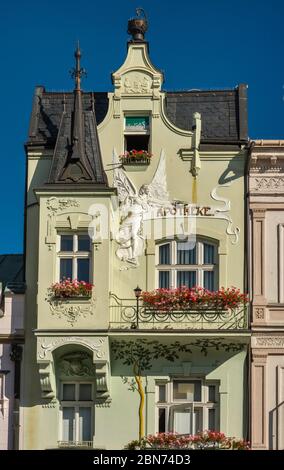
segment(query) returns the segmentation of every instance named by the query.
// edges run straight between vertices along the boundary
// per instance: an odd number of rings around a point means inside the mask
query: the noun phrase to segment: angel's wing
[[[114,167],[120,163],[115,149],[113,149],[113,154],[112,163],[114,164],[113,175],[113,186],[117,188],[119,202],[121,203],[129,196],[137,196],[137,190],[135,186],[128,177],[124,171],[121,167]]]
[[[151,197],[155,200],[167,202],[169,201],[169,194],[167,189],[166,168],[165,153],[163,149],[162,149],[158,165],[152,181],[149,185],[148,188]]]

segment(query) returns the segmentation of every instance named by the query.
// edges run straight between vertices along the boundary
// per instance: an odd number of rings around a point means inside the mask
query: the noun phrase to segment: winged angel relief
[[[165,152],[162,150],[158,166],[151,183],[142,185],[138,190],[122,168],[118,167],[114,169],[114,180],[113,184],[117,189],[119,202],[120,220],[119,228],[116,240],[119,245],[116,254],[121,261],[124,261],[135,267],[139,265],[138,259],[143,253],[144,248],[143,225],[143,221],[147,213],[147,218],[151,218],[150,214],[156,209],[160,207],[171,206],[167,189],[165,158]],[[114,153],[113,164],[118,163],[117,155]]]

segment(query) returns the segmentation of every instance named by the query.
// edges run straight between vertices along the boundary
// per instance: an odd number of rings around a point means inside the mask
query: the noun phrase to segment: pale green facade
[[[124,124],[126,116],[150,116],[150,148],[153,155],[149,166],[125,166],[125,173],[138,190],[142,185],[150,184],[159,164],[160,156],[164,151],[168,192],[171,201],[196,202],[199,207],[220,207],[218,215],[196,217],[196,232],[198,240],[212,240],[216,247],[215,288],[235,286],[245,291],[245,236],[244,175],[246,148],[240,144],[237,149],[232,145],[201,149],[198,132],[199,116],[196,116],[196,129],[192,131],[180,129],[167,118],[165,102],[167,96],[162,90],[163,76],[150,62],[146,43],[131,42],[128,47],[128,55],[120,69],[113,74],[113,92],[108,94],[109,102],[107,114],[97,127],[104,167],[107,172],[109,187],[101,190],[91,185],[46,185],[52,160],[53,149],[27,145],[28,184],[27,192],[26,273],[27,288],[26,299],[26,336],[22,390],[22,449],[58,448],[58,442],[65,441],[62,420],[62,383],[88,382],[93,384],[91,419],[91,439],[78,439],[90,441],[95,448],[120,449],[130,440],[138,438],[138,393],[130,391],[122,376],[132,377],[131,368],[114,359],[111,352],[112,340],[154,339],[166,344],[179,343],[194,343],[191,353],[183,353],[173,362],[161,359],[155,361],[143,379],[146,393],[145,414],[145,430],[146,434],[158,432],[157,384],[166,384],[176,380],[201,380],[203,384],[215,384],[217,388],[215,419],[216,427],[230,436],[247,437],[247,349],[249,341],[246,318],[240,313],[240,322],[197,321],[190,325],[185,322],[164,324],[156,322],[142,323],[135,329],[122,318],[123,302],[117,299],[131,299],[135,308],[134,288],[138,285],[144,290],[152,290],[158,287],[157,267],[158,245],[166,236],[165,223],[159,233],[152,232],[136,265],[131,265],[117,256],[119,245],[115,234],[120,221],[117,191],[112,187],[116,157],[124,152]],[[58,304],[48,300],[48,288],[59,279],[58,238],[62,233],[87,233],[90,224],[99,232],[105,229],[108,236],[99,236],[92,241],[91,258],[91,279],[95,286],[91,300],[67,300]],[[91,366],[86,358],[86,367],[82,369],[82,364],[63,370],[61,364],[62,358],[72,353],[83,352],[91,357]],[[219,350],[212,346],[204,356],[197,341],[221,341]],[[167,236],[180,235],[182,225],[178,223],[168,229]],[[197,404],[199,425],[209,424],[204,417],[205,409]],[[173,410],[168,415],[168,430],[173,429]],[[150,222],[145,222],[143,227],[146,232]]]

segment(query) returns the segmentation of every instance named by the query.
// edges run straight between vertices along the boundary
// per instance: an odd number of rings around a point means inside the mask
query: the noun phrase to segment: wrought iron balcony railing
[[[228,310],[212,310],[206,309],[190,310],[162,312],[147,308],[143,305],[137,306],[134,299],[120,299],[115,294],[111,294],[110,313],[110,329],[171,329],[208,330],[240,330],[248,328],[248,306],[242,306],[236,309]]]

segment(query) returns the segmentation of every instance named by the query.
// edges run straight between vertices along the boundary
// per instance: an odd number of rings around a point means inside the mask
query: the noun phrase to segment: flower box
[[[75,300],[86,300],[91,298],[92,294],[93,284],[83,281],[64,279],[65,280],[52,284],[49,290],[49,296],[54,299],[61,300],[66,300],[70,299]]]
[[[141,296],[144,306],[147,310],[158,312],[162,314],[166,312],[173,312],[190,311],[197,312],[204,311],[208,312],[225,311],[236,309],[248,302],[248,298],[246,294],[242,294],[239,289],[233,288],[235,287],[225,289],[223,287],[217,291],[210,291],[200,287],[188,288],[184,286],[176,289],[167,289],[163,288],[148,292],[142,292]]]
[[[152,435],[148,435],[142,438],[140,442],[136,440],[129,443],[125,446],[125,449],[130,450],[162,450],[179,449],[202,450],[250,450],[250,442],[232,437],[226,437],[224,433],[216,431],[205,430],[193,435],[184,435],[171,432],[159,433]]]

